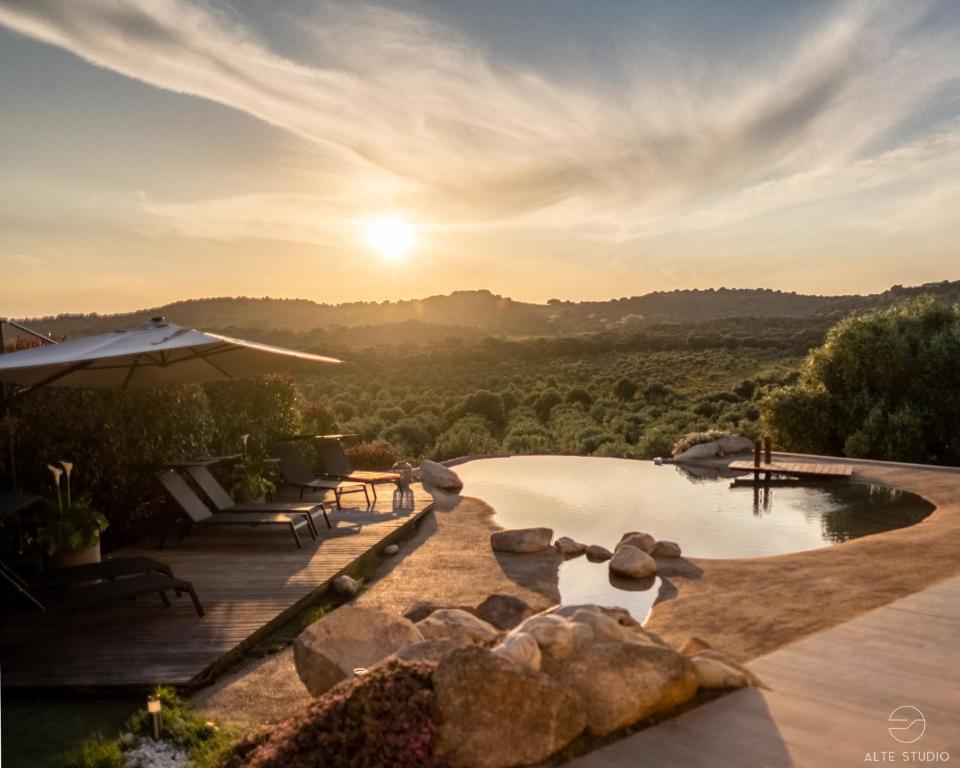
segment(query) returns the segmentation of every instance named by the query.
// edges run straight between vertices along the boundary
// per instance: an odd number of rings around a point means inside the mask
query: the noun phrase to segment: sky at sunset
[[[960,276],[960,1],[875,2],[462,0],[387,3],[226,0],[0,0],[0,316],[134,309],[184,298],[227,295],[299,297],[328,302],[408,298],[477,287],[525,300],[608,298],[674,288],[761,286],[815,293],[861,293]]]

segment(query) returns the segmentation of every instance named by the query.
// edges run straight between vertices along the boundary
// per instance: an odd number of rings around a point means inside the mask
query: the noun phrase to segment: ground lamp
[[[153,730],[153,736],[155,740],[159,740],[160,736],[161,722],[161,703],[159,699],[156,695],[149,695],[147,702],[147,712],[151,715]]]

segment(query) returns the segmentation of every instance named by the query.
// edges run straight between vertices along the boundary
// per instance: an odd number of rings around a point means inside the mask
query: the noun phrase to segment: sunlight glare
[[[416,230],[410,222],[400,216],[392,215],[387,215],[370,220],[365,226],[366,243],[383,259],[389,261],[399,261],[405,258],[415,244],[416,240]]]

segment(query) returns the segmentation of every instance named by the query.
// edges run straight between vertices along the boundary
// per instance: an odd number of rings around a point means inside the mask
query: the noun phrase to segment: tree
[[[633,399],[638,388],[637,384],[631,379],[625,377],[618,380],[614,386],[614,393],[621,401],[628,401]]]
[[[896,306],[846,318],[831,329],[823,345],[808,355],[797,383],[771,391],[761,402],[762,423],[783,448],[870,458],[960,464],[960,438],[956,426],[960,421],[960,306],[947,307],[930,298],[920,298]]]

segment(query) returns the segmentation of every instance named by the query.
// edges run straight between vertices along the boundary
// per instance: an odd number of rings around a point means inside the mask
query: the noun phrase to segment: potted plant
[[[264,501],[267,495],[273,493],[276,489],[275,484],[266,477],[269,467],[268,462],[263,459],[251,455],[246,448],[250,435],[241,435],[242,450],[242,459],[234,468],[234,481],[231,487],[231,492],[238,501],[247,503]]]
[[[54,569],[96,562],[100,561],[100,535],[108,526],[108,520],[93,507],[89,496],[85,495],[73,498],[70,480],[73,468],[72,462],[60,461],[61,467],[47,465],[54,479],[55,496],[47,497],[44,501],[39,524],[34,537],[35,542],[47,557],[49,567]],[[66,500],[61,491],[61,482],[66,477]]]

